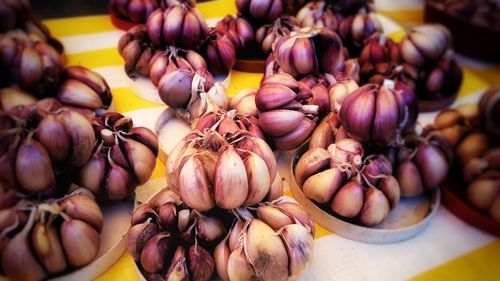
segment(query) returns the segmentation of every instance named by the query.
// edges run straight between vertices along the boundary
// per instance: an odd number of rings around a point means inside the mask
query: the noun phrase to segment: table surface
[[[349,240],[318,227],[313,261],[301,280],[399,280],[405,279],[422,280],[500,280],[500,239],[472,227],[450,213],[445,207],[441,206],[427,228],[417,236],[409,240],[393,244],[381,245],[365,244]],[[122,113],[140,109],[164,107],[164,105],[153,103],[138,97],[129,86],[123,68],[123,61],[116,48],[118,40],[123,33],[112,25],[107,15],[94,15],[90,16],[52,19],[44,21],[55,37],[62,41],[66,49],[67,65],[81,65],[92,69],[104,76],[112,89],[116,111]],[[500,66],[463,58],[459,58],[464,70],[464,81],[456,104],[476,100],[487,86],[500,82]],[[422,21],[422,0],[384,0],[376,2],[377,12],[392,19],[402,26],[417,24]],[[133,261],[129,253],[124,253],[116,263],[96,280],[138,280],[133,265]],[[198,4],[197,7],[207,19],[221,17],[227,14],[236,14],[234,0],[217,0]],[[242,89],[258,86],[262,75],[233,71],[228,91],[230,96]],[[152,179],[164,177],[164,165],[158,160]],[[396,38],[404,34],[404,30],[398,30],[390,34]],[[420,117],[429,121],[433,114],[427,114]]]

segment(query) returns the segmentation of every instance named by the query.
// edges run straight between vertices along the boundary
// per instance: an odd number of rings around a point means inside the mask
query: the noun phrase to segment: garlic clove
[[[215,247],[213,255],[215,267],[218,276],[224,281],[228,281],[230,280],[228,274],[229,258],[231,254],[231,253],[227,244],[227,239],[224,239]]]
[[[392,142],[395,138],[398,127],[398,105],[394,95],[387,87],[381,87],[378,92],[377,97],[375,103],[375,114],[371,128],[371,137],[373,141],[378,142],[385,144]]]
[[[191,97],[191,85],[194,74],[187,70],[181,69],[166,73],[160,80],[158,84],[158,92],[163,102],[169,106],[173,108],[187,108],[189,102]]]
[[[301,225],[297,224],[293,224],[285,226],[281,229],[280,236],[282,238],[287,250],[289,259],[289,279],[294,280],[298,279],[307,267],[309,262],[312,258],[313,246],[313,238],[309,232],[308,229]]]
[[[182,168],[179,174],[179,193],[183,202],[189,206],[199,211],[208,211],[214,207],[215,203],[211,190],[211,185],[207,180],[207,176],[202,163],[196,156],[190,156]]]
[[[243,222],[238,220],[234,224],[230,231],[228,243],[229,248],[231,252],[235,251],[236,248],[239,247],[242,237],[243,232],[244,224]]]
[[[225,209],[232,209],[240,207],[246,199],[248,194],[248,177],[246,172],[245,165],[243,161],[236,151],[233,146],[229,146],[220,156],[216,168],[214,185],[215,193],[215,201],[218,206]]]
[[[292,219],[286,214],[281,211],[277,208],[267,205],[262,205],[257,208],[256,212],[258,218],[264,222],[269,226],[275,231],[285,226],[293,223]]]
[[[500,148],[491,148],[485,152],[483,156],[483,160],[484,158],[488,163],[489,166],[493,169],[500,170]]]
[[[27,235],[33,225],[34,219],[34,213],[32,213],[29,220],[23,230],[9,240],[3,249],[1,257],[1,268],[4,275],[13,280],[27,281],[34,280],[41,280],[45,279],[47,274],[45,270],[33,255],[32,252]]]
[[[296,202],[279,202],[281,203],[276,203],[278,208],[284,213],[288,215],[289,217],[293,219],[294,223],[298,222],[309,229],[309,231],[314,238],[315,232],[315,227],[310,214],[300,205]]]
[[[294,171],[295,173],[295,179],[300,186],[306,179],[312,175],[322,170],[327,168],[329,166],[331,157],[327,150],[323,148],[313,148],[304,153],[298,161]]]
[[[105,106],[100,96],[91,88],[87,85],[77,80],[72,79],[68,79],[63,82],[60,86],[57,93],[56,97],[61,103],[73,106],[95,109],[104,108]]]
[[[424,189],[424,187],[420,173],[418,169],[415,164],[411,161],[404,161],[398,165],[397,176],[399,183],[401,191],[401,196],[406,197],[413,197],[418,195],[422,193]]]
[[[490,208],[489,209],[489,213],[491,217],[492,217],[498,221],[500,221],[500,195],[497,195],[494,200]]]
[[[248,194],[243,206],[251,206],[256,204],[262,201],[266,196],[270,190],[271,182],[270,176],[265,161],[256,154],[252,152],[248,151],[248,155],[244,158],[244,162],[248,179]]]
[[[183,233],[186,229],[190,221],[191,217],[191,213],[190,209],[183,209],[178,212],[178,229],[180,233]]]
[[[313,45],[309,39],[310,38],[300,38],[295,41],[292,49],[291,58],[294,64],[296,70],[298,74],[303,75],[309,74],[313,71],[315,64],[314,57],[315,59],[314,53],[314,49]]]
[[[146,221],[151,218],[155,223],[158,219],[158,215],[154,209],[152,207],[150,203],[143,203],[138,206],[135,209],[132,214],[131,220],[131,224],[133,225],[142,223],[146,222]]]
[[[359,218],[362,223],[368,226],[376,225],[382,222],[386,218],[389,213],[390,209],[390,205],[388,200],[381,190],[372,187],[368,187],[368,188],[365,192],[364,197],[365,199]]]
[[[214,261],[212,257],[209,252],[199,245],[194,245],[189,248],[188,253],[188,261],[191,280],[196,281],[206,281],[210,280],[214,272]]]
[[[62,223],[60,231],[61,242],[69,265],[73,267],[81,267],[91,262],[97,255],[100,245],[100,237],[98,232],[90,225],[78,219],[71,219]]]
[[[264,200],[267,201],[272,201],[278,198],[283,195],[284,191],[284,183],[283,185],[284,179],[280,176],[279,171],[276,175],[276,176],[269,189],[269,191],[266,196]]]
[[[127,233],[127,242],[128,252],[131,254],[135,261],[139,261],[143,249],[146,243],[159,233],[160,233],[159,227],[155,223],[154,224],[150,218],[146,221],[138,224],[132,225],[129,229]]]
[[[349,218],[354,218],[360,213],[363,206],[364,198],[364,187],[355,180],[351,180],[342,187],[341,187],[337,193],[334,197],[331,203],[331,209],[336,213],[344,217]]]
[[[438,147],[432,144],[420,144],[417,148],[417,152],[415,158],[415,162],[422,177],[422,179],[426,188],[435,188],[439,186],[444,180],[448,174],[449,169],[449,165],[445,155]]]
[[[186,252],[183,246],[178,246],[172,258],[172,260],[165,276],[165,280],[176,281],[182,281],[189,280],[189,273],[187,267]]]
[[[145,271],[152,273],[156,273],[160,272],[168,266],[168,262],[172,260],[171,259],[174,253],[175,248],[174,243],[174,238],[172,234],[168,232],[160,232],[152,238],[145,244],[140,256],[140,262]]]
[[[307,118],[305,118],[299,123],[293,131],[284,136],[278,137],[274,139],[276,145],[278,149],[285,150],[289,150],[294,149],[301,145],[311,134],[316,126],[315,122]]]
[[[263,112],[278,108],[287,104],[295,100],[297,95],[294,91],[287,87],[280,84],[268,83],[270,84],[263,84],[258,90],[255,96],[255,102],[256,106],[259,111]]]
[[[129,130],[129,135],[128,137],[147,146],[153,153],[156,157],[158,154],[159,144],[158,146],[158,141],[157,137],[155,133],[149,129],[144,127],[135,127]]]
[[[178,224],[177,219],[177,208],[175,203],[167,203],[158,207],[158,222],[160,226],[164,229],[173,231],[175,227],[177,227]]]
[[[466,192],[466,196],[469,202],[475,207],[480,210],[488,210],[492,206],[493,202],[497,196],[500,192],[500,180],[490,179],[477,179],[470,183],[467,188]]]
[[[455,153],[459,161],[463,164],[469,162],[473,158],[479,158],[487,151],[490,144],[489,137],[484,133],[479,132],[475,133],[471,133],[465,136],[455,148]]]
[[[25,190],[32,192],[41,192],[47,190],[55,184],[55,177],[52,168],[52,164],[47,150],[37,141],[33,139],[27,139],[19,146],[15,163],[15,170],[17,179],[20,186]]]
[[[267,167],[269,171],[270,177],[272,179],[276,177],[277,172],[277,168],[276,159],[273,152],[267,143],[263,139],[255,137],[247,137],[237,144],[237,148],[242,149],[256,153],[261,158],[266,162]]]
[[[128,171],[124,169],[117,165],[112,165],[108,173],[105,185],[105,189],[109,198],[112,200],[122,200],[128,197],[132,188],[134,184],[134,180]]]
[[[50,114],[45,116],[39,124],[35,133],[35,136],[40,143],[45,147],[52,160],[59,161],[64,160],[67,156],[69,152],[71,143],[69,138],[64,129],[63,125],[59,123],[54,115]]]
[[[370,133],[371,129],[370,127],[375,117],[375,105],[376,107],[375,97],[372,90],[375,87],[371,84],[368,84],[359,88],[349,95],[344,101],[340,110],[339,116],[343,126],[350,136],[354,139],[362,141],[365,140],[370,140]],[[347,122],[344,120],[350,120]]]
[[[66,132],[71,140],[72,146],[72,150],[69,156],[69,163],[76,166],[80,166],[87,162],[91,156],[93,151],[96,140],[93,128],[88,120],[82,115],[74,111],[68,110],[63,110],[57,117],[59,122],[63,124]]]
[[[198,237],[206,241],[216,241],[222,238],[226,234],[226,230],[224,226],[220,220],[215,217],[211,217],[202,215],[198,217],[196,223],[197,237]]]
[[[330,202],[332,198],[339,188],[342,186],[345,179],[345,174],[336,168],[331,168],[313,175],[308,178],[304,183],[302,188],[305,195],[309,198],[319,203],[324,204]]]
[[[106,160],[99,152],[95,152],[92,156],[87,163],[82,166],[80,170],[79,180],[79,184],[84,187],[92,191],[92,193],[96,195],[101,193],[101,188],[104,183],[106,175]]]
[[[334,142],[334,138],[333,133],[328,123],[322,121],[314,130],[311,136],[309,143],[309,150],[313,149],[314,148],[321,148],[325,149],[329,146],[328,145]]]
[[[398,203],[400,199],[400,187],[398,181],[395,177],[391,176],[387,176],[387,177],[382,178],[379,183],[379,189],[382,191],[389,201],[391,210],[395,208]]]
[[[252,266],[247,259],[242,245],[238,247],[231,252],[227,261],[227,274],[228,280],[235,281],[244,281],[257,279],[256,273]]]
[[[103,215],[100,208],[94,200],[84,195],[76,194],[70,196],[59,202],[63,212],[68,215],[74,219],[77,219],[87,223],[99,232],[102,230],[103,224]]]
[[[156,164],[156,158],[152,151],[145,145],[132,139],[128,139],[128,140],[122,143],[127,153],[127,157],[137,179],[137,184],[142,184],[146,182],[150,177],[153,171]]]
[[[57,273],[61,272],[65,270],[67,266],[66,259],[64,255],[63,249],[58,236],[57,229],[52,225],[44,225],[40,223],[36,223],[32,231],[32,246],[36,255],[38,259],[44,266],[48,273]]]
[[[258,125],[264,132],[275,137],[279,137],[287,134],[294,130],[301,121],[307,117],[304,114],[298,111],[292,110],[278,109],[275,110],[264,112],[259,115],[259,121]]]
[[[4,88],[0,90],[0,108],[5,111],[9,111],[9,110],[18,106],[23,105],[28,106],[36,103],[37,99],[33,96],[28,93],[18,89],[12,88]]]
[[[244,239],[245,254],[249,262],[253,267],[258,278],[265,281],[272,280],[288,280],[289,270],[289,263],[287,251],[279,236],[274,232],[272,228],[265,223],[257,219],[252,219],[249,223]]]

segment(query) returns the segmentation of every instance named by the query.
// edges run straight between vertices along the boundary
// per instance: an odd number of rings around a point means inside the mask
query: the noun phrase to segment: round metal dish
[[[290,181],[290,189],[296,200],[306,208],[316,222],[325,228],[337,234],[349,239],[365,243],[382,244],[393,243],[409,239],[425,229],[431,219],[435,214],[440,204],[440,193],[439,189],[435,189],[415,198],[403,198],[399,203],[390,213],[383,223],[373,227],[368,227],[348,222],[332,213],[326,211],[305,196],[301,188],[294,179],[294,168],[301,155],[308,149],[308,142],[299,148],[295,156],[290,163],[291,174]]]

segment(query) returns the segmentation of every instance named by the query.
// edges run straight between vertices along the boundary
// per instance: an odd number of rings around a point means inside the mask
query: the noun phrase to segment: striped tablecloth
[[[425,280],[500,280],[500,240],[468,225],[441,206],[436,215],[424,231],[412,239],[399,243],[384,245],[374,245],[355,242],[334,234],[318,226],[314,256],[311,266],[302,279],[307,280],[400,280],[404,279]],[[83,17],[48,20],[45,22],[55,37],[59,38],[65,45],[68,65],[83,65],[96,71],[106,78],[112,89],[116,111],[123,112],[163,106],[139,98],[128,85],[123,68],[123,61],[116,49],[118,39],[124,33],[112,25],[107,14]],[[457,103],[478,99],[481,92],[489,85],[500,82],[500,66],[459,57],[460,62],[464,68],[465,78]],[[377,12],[392,19],[402,26],[407,26],[422,22],[422,0],[375,0]],[[100,276],[97,280],[138,280],[133,267],[133,260],[127,252],[106,272]],[[217,0],[198,4],[198,8],[207,19],[236,13],[234,0]],[[231,96],[243,88],[257,87],[262,75],[233,71],[228,91]],[[164,166],[159,160],[152,178],[164,177]],[[392,37],[402,37],[403,29],[390,31]],[[421,115],[421,120],[430,120],[433,114]]]

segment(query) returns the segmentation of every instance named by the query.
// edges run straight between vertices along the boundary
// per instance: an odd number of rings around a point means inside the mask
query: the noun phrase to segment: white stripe
[[[63,43],[65,49],[65,53],[69,55],[74,54],[93,51],[102,49],[111,48],[116,48],[120,37],[125,33],[121,30],[112,31],[96,33],[81,35],[62,37],[58,39]]]
[[[63,44],[65,48],[65,53],[69,55],[74,54],[93,51],[103,49],[117,47],[118,42],[120,38],[125,32],[121,30],[116,30],[112,31],[102,32],[97,33],[87,34],[81,35],[69,36],[58,38]],[[212,18],[206,20],[208,26],[214,26],[222,18]]]
[[[126,75],[124,68],[124,66],[108,66],[110,67],[105,67],[93,68],[92,70],[98,73],[103,76],[106,80],[110,88],[119,88],[128,87],[130,78]]]
[[[457,218],[444,208],[440,208],[436,215],[425,230],[414,238],[399,243],[382,245],[365,244],[346,239],[337,235],[331,235],[315,241],[314,252],[314,257],[310,267],[300,280],[404,280],[429,270],[455,258],[474,250],[495,240],[495,237],[471,227]]]
[[[376,11],[377,10],[393,10],[412,9],[423,9],[424,5],[422,0],[375,0],[374,2]]]

